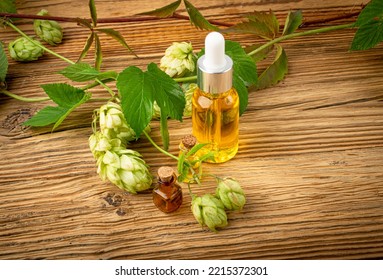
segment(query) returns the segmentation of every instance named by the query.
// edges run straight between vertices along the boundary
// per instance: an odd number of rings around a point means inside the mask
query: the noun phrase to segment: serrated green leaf
[[[166,18],[172,16],[179,6],[181,2],[181,0],[179,0],[172,3],[161,8],[156,9],[151,11],[140,13],[138,14],[141,15],[148,15],[155,16],[161,18]]]
[[[102,49],[100,40],[98,35],[96,33],[94,34],[95,38],[95,68],[98,70],[100,70],[102,62],[103,57],[102,53]]]
[[[49,125],[55,123],[64,115],[67,110],[67,108],[57,107],[47,106],[39,111],[32,117],[23,123],[23,125],[30,126],[39,127]]]
[[[167,150],[168,150],[169,146],[169,135],[167,118],[166,114],[161,111],[160,114],[160,131],[163,144],[164,149]]]
[[[265,39],[269,40],[271,39],[270,32],[269,28],[264,24],[260,24],[253,21],[246,21],[237,24],[224,30],[226,32],[231,32],[249,34],[253,34]]]
[[[150,78],[153,85],[155,89],[155,93],[153,96],[158,105],[161,109],[161,114],[164,113],[164,116],[168,116],[175,119],[182,121],[183,111],[186,103],[184,93],[182,89],[177,82],[174,81],[174,79],[170,78],[165,72],[161,71],[155,63],[150,63],[147,68],[148,69],[147,73]]]
[[[165,73],[166,72],[161,71],[155,63],[150,63],[147,68],[147,72],[145,74],[151,79],[150,81],[156,91],[153,95],[154,99],[157,103],[160,108],[161,108],[160,113],[161,113],[160,120],[160,128],[164,149],[167,150],[169,146],[169,135],[167,123],[168,116],[174,119],[182,121],[183,111],[186,103],[184,93],[182,89],[177,82],[176,82]]]
[[[90,95],[84,95],[84,97],[78,102],[69,107],[64,107],[58,106],[56,107],[48,106],[42,109],[35,115],[31,118],[22,124],[29,126],[33,126],[37,127],[49,125],[54,123],[52,131],[56,129],[72,111],[85,102],[89,99]]]
[[[88,37],[85,45],[81,53],[77,62],[80,62],[87,54],[90,48],[93,43],[94,39],[94,32],[92,31],[90,35]]]
[[[272,64],[259,76],[257,88],[260,89],[266,88],[272,86],[276,84],[284,78],[288,71],[288,61],[287,56],[284,50],[280,45],[276,45],[277,50],[275,58]]]
[[[361,26],[367,24],[368,24],[372,21],[382,20],[383,14],[383,1],[381,0],[371,0],[367,5],[361,12],[358,17],[356,22],[356,26]]]
[[[80,82],[88,81],[96,78],[101,73],[87,63],[78,63],[70,65],[59,72],[59,73],[63,75],[67,78],[73,81]]]
[[[7,74],[8,68],[8,62],[6,54],[3,47],[2,43],[0,41],[0,82],[4,82]]]
[[[245,51],[238,42],[234,42],[226,39],[225,44],[225,53],[232,58],[233,62],[233,67],[234,71],[243,81],[249,85],[256,84],[258,79],[257,78],[257,70],[256,65],[252,59]]]
[[[136,133],[136,135],[141,135],[142,131],[146,128],[152,118],[154,97],[153,96],[154,89],[150,81],[152,79],[136,66],[130,66],[121,72],[118,76],[116,85],[121,95],[121,104],[124,115],[129,124]]]
[[[113,38],[117,41],[123,46],[126,48],[137,57],[138,57],[126,42],[123,36],[117,31],[113,29],[97,29],[97,30],[106,34]]]
[[[90,94],[86,94],[82,89],[76,88],[67,84],[47,84],[41,86],[47,94],[55,103],[60,105],[56,107],[48,106],[39,111],[38,113],[24,123],[24,125],[35,126],[44,126],[55,123],[54,124],[52,131],[56,129],[71,112],[79,106],[84,103],[90,98]]]
[[[215,31],[219,30],[219,28],[213,25],[207,20],[205,18],[189,1],[185,0],[184,1],[184,3],[189,16],[190,21],[192,25],[199,29],[210,30],[215,30]]]
[[[372,0],[362,11],[359,15],[355,25],[359,27],[353,39],[350,49],[353,50],[364,50],[372,48],[382,41],[383,41],[383,0]]]
[[[209,143],[200,143],[196,145],[191,148],[186,155],[186,158],[191,157],[193,155],[202,148],[208,144]]]
[[[245,84],[243,80],[234,72],[233,79],[233,85],[237,92],[239,97],[239,114],[241,115],[246,111],[248,103],[248,89]]]
[[[263,24],[268,27],[270,36],[269,37],[270,39],[274,39],[279,32],[279,24],[278,20],[273,11],[270,10],[269,13],[255,11],[247,15],[247,18],[251,21],[255,22],[256,23]]]
[[[249,33],[256,35],[267,40],[271,40],[275,38],[279,31],[279,24],[277,19],[274,13],[270,11],[270,13],[260,12],[256,11],[246,16],[247,20],[237,24],[225,30],[225,32]]]
[[[17,13],[16,5],[14,0],[1,0],[0,3],[0,12],[9,13]]]
[[[292,12],[290,10],[286,19],[284,29],[282,35],[286,35],[291,34],[296,31],[296,30],[302,23],[303,18],[302,13],[300,10]]]
[[[245,51],[239,43],[227,40],[225,44],[225,50],[226,54],[232,58],[233,62],[233,86],[237,91],[239,98],[240,105],[239,112],[241,116],[246,110],[248,103],[248,91],[247,86],[256,85],[258,81],[256,64],[251,57],[247,55]]]
[[[366,50],[374,47],[383,40],[383,19],[379,20],[376,20],[367,24],[360,26],[357,30],[351,45],[351,50]]]
[[[97,25],[97,12],[95,2],[94,0],[89,0],[89,6],[92,22],[94,27],[98,26]]]
[[[63,83],[56,83],[52,84],[48,84],[42,85],[41,86],[46,93],[51,99],[53,101],[61,107],[66,108],[67,108],[71,107],[81,101],[84,97],[85,93],[82,89],[74,87],[70,85]]]
[[[271,45],[252,55],[248,54],[262,46],[264,44],[254,44],[256,45],[249,46],[244,49],[247,54],[252,58],[255,63],[256,63],[265,59],[271,53],[274,48],[274,45]]]
[[[84,94],[83,98],[76,103],[74,104],[70,107],[65,108],[66,110],[64,114],[56,121],[52,129],[52,131],[56,129],[65,119],[70,113],[82,104],[86,102],[90,98],[90,94]]]
[[[186,163],[185,162],[185,153],[183,152],[182,151],[179,155],[177,167],[178,175],[179,173],[178,180],[178,181],[182,182],[187,176],[188,172],[188,167]]]

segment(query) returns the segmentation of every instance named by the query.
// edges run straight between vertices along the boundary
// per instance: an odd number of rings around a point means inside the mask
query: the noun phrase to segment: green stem
[[[153,140],[148,134],[146,131],[143,131],[143,132],[146,137],[151,143],[151,144],[161,152],[166,155],[176,160],[177,162],[179,159],[179,158],[168,152],[163,149],[156,144]]]
[[[174,78],[174,81],[179,82],[177,83],[184,82],[192,82],[197,80],[197,76],[190,76],[188,77]]]
[[[111,89],[110,87],[103,83],[100,79],[96,78],[96,80],[95,78],[96,82],[106,89],[111,95],[113,98],[115,95],[115,94]]]
[[[89,102],[95,102],[104,101],[102,102],[108,101],[111,99],[109,98],[92,98],[87,101]]]
[[[191,196],[192,200],[195,196],[192,192],[190,184],[190,182],[188,182],[188,187],[189,195]]]
[[[270,41],[267,43],[252,51],[248,53],[249,57],[273,45],[282,41],[297,37],[322,33],[327,32],[344,29],[348,28],[352,28],[354,25],[354,23],[350,23],[352,24],[348,24],[333,26],[321,28],[307,31],[294,33],[282,36]]]
[[[5,23],[11,27],[17,32],[29,41],[38,46],[47,52],[57,57],[70,64],[74,64],[76,63],[67,58],[58,54],[55,52],[47,48],[37,41],[34,40],[29,36],[22,31],[17,27],[10,22],[8,21]],[[99,79],[96,79],[96,82],[102,86],[113,96],[115,96],[115,93],[106,85]]]
[[[76,63],[66,58],[47,48],[37,41],[34,40],[29,36],[23,32],[9,21],[7,21],[6,24],[8,25],[21,35],[29,41],[41,48],[45,51],[61,59],[70,64],[74,64]]]
[[[29,102],[40,102],[50,100],[50,98],[48,97],[43,97],[29,98],[20,96],[12,93],[4,89],[3,88],[0,92],[10,97],[20,101]]]
[[[82,90],[87,90],[95,87],[99,85],[100,85],[100,83],[96,81],[97,82],[93,82],[85,86],[81,87]],[[114,79],[108,79],[102,80],[104,79],[100,80],[103,82],[101,83],[105,83],[103,84],[110,82],[110,81],[114,81]]]

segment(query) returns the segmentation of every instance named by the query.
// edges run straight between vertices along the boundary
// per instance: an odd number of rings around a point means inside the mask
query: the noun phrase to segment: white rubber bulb
[[[211,32],[206,36],[205,41],[205,59],[203,64],[207,71],[212,72],[220,72],[224,68],[226,64],[225,53],[225,40],[222,34],[215,32]]]

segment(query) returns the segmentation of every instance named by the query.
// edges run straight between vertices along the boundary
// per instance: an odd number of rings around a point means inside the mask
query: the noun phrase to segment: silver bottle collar
[[[197,64],[197,83],[199,88],[204,92],[213,94],[224,93],[232,88],[233,70],[233,61],[229,56],[225,55],[226,63],[227,64],[218,71],[214,72],[208,71],[204,65],[205,54],[198,59]]]

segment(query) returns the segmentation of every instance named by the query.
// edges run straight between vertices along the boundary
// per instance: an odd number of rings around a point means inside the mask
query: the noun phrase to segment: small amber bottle
[[[164,166],[158,169],[158,181],[157,185],[153,190],[153,202],[157,208],[166,213],[172,212],[176,210],[181,206],[182,202],[182,189],[177,182],[177,178],[172,167]]]
[[[188,135],[184,137],[183,137],[179,145],[179,155],[180,157],[182,153],[186,157],[187,155],[190,151],[197,143],[197,138],[192,135]],[[193,179],[193,175],[198,177],[199,175],[199,170],[201,163],[195,161],[198,161],[198,155],[199,154],[195,153],[185,158],[191,163],[195,162],[192,167],[193,171],[189,170],[187,175],[186,178],[184,178],[183,182],[188,182],[192,183],[196,180]]]

